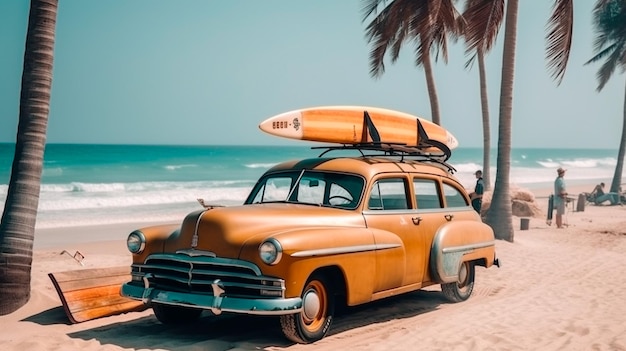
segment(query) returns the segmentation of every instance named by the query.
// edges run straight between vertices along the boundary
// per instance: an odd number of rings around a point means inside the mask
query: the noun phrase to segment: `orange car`
[[[447,299],[456,302],[467,300],[473,291],[476,266],[489,267],[498,263],[495,252],[494,234],[469,204],[469,196],[453,174],[454,169],[446,163],[428,157],[383,150],[352,156],[322,157],[282,163],[268,170],[256,184],[242,206],[207,208],[189,214],[181,224],[142,228],[131,233],[126,241],[133,256],[132,280],[122,285],[121,295],[149,304],[160,322],[167,323],[189,322],[205,311],[279,316],[285,337],[299,343],[309,343],[323,338],[330,328],[336,304],[353,306],[438,284]]]

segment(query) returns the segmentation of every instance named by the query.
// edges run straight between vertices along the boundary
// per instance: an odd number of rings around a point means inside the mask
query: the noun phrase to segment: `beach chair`
[[[596,198],[595,194],[590,193],[586,192],[582,193],[585,197],[585,204],[595,204],[595,198]]]

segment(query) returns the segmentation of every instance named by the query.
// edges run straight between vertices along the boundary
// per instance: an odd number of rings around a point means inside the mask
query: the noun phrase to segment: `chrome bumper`
[[[144,283],[143,287],[126,283],[122,285],[120,292],[122,296],[141,301],[145,304],[155,303],[203,309],[208,310],[217,315],[223,312],[230,312],[246,314],[263,315],[281,315],[292,314],[301,312],[302,306],[302,298],[274,299],[254,299],[240,298],[225,296],[225,291],[220,285],[220,281],[216,280],[211,284],[213,289],[213,295],[207,295],[179,292],[161,290],[150,286],[150,280],[151,276],[148,273],[143,279]]]

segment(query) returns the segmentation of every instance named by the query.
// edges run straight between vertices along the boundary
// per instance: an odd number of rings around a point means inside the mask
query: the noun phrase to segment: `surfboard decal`
[[[300,111],[290,111],[273,117],[262,122],[259,126],[260,129],[269,134],[278,135],[288,138],[295,139],[301,139],[303,136],[303,120]]]

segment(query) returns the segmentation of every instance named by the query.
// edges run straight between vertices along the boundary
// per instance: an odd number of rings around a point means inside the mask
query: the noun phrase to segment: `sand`
[[[438,286],[342,311],[337,317],[328,336],[315,344],[301,345],[290,343],[282,335],[276,318],[233,315],[207,316],[192,325],[176,327],[161,325],[149,310],[107,317],[70,325],[47,273],[76,269],[130,264],[130,255],[125,248],[125,235],[138,224],[115,225],[90,228],[68,228],[37,232],[32,273],[32,297],[25,306],[12,314],[0,317],[0,349],[7,351],[42,350],[347,350],[626,350],[626,206],[600,206],[588,205],[583,212],[574,212],[571,205],[565,217],[567,228],[561,229],[546,224],[545,218],[531,218],[528,230],[520,230],[520,218],[515,218],[515,243],[498,240],[496,245],[502,268],[477,268],[474,295],[467,301],[456,304],[448,303],[441,294]],[[85,257],[83,267],[67,254],[60,254],[64,250],[71,252],[80,251]],[[543,205],[545,192],[538,192],[537,201]]]

